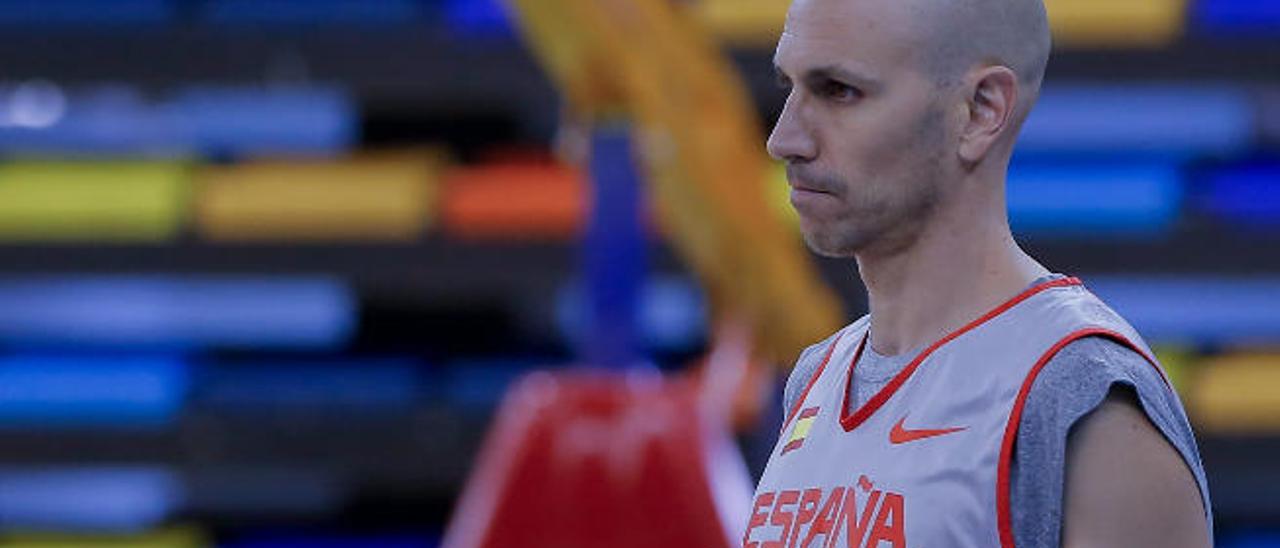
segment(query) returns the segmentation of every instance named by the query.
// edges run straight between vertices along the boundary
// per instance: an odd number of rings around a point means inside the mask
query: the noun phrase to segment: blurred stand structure
[[[485,0],[0,0],[0,153],[0,514],[0,546],[436,546],[499,401],[515,378],[571,362],[584,317],[578,251],[591,204],[586,176],[550,153],[563,115],[561,93],[496,5]],[[1049,0],[1058,46],[1043,101],[1027,127],[1010,183],[1012,221],[1022,240],[1054,269],[1080,276],[1159,346],[1199,429],[1223,547],[1280,544],[1280,373],[1280,61],[1280,7],[1250,0]],[[698,281],[678,241],[659,236],[651,244],[635,304],[636,348],[661,369],[679,372],[706,352],[719,296]],[[786,4],[779,0],[701,0],[678,3],[683,15],[721,40],[751,92],[750,108],[769,121],[783,104],[769,62]],[[866,308],[848,265],[813,259],[850,318]],[[788,210],[781,172],[774,169],[776,212]],[[767,446],[776,434],[776,413],[758,425]]]

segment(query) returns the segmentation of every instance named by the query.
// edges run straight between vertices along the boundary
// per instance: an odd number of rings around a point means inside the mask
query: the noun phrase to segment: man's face
[[[899,0],[794,0],[775,58],[780,81],[791,89],[784,111],[767,144],[772,157],[787,162],[792,204],[798,210],[805,239],[815,252],[831,257],[848,257],[865,250],[891,251],[910,244],[932,214],[943,190],[948,124],[938,83],[921,69],[919,50],[928,42],[917,37],[908,12]]]

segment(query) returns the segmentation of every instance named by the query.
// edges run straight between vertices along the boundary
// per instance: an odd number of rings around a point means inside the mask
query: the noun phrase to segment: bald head
[[[1008,67],[1016,74],[1028,100],[1035,100],[1044,77],[1052,46],[1048,17],[1042,0],[908,0],[904,3],[909,6],[922,37],[921,50],[926,69],[942,82],[953,82],[973,67],[997,65]],[[880,0],[853,0],[858,1],[884,1]]]
[[[920,66],[940,83],[954,84],[967,72],[975,67],[1004,66],[1016,73],[1028,99],[1037,96],[1048,64],[1052,42],[1047,14],[1043,0],[794,0],[787,22],[790,29],[796,19],[831,18],[833,14],[842,14],[847,17],[834,17],[846,23],[845,33],[875,32],[910,49]]]

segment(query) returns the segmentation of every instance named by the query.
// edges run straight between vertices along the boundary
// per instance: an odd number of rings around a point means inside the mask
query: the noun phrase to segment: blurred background
[[[582,244],[592,209],[588,168],[565,161],[564,101],[498,0],[0,0],[0,546],[321,546],[430,547],[438,545],[504,392],[522,374],[574,364],[585,331]],[[1057,47],[1041,104],[1029,123],[1010,178],[1010,211],[1019,239],[1051,269],[1078,276],[1144,332],[1175,379],[1199,434],[1222,546],[1280,546],[1280,284],[1280,3],[1261,0],[1050,0]],[[661,371],[681,375],[707,353],[713,327],[706,292],[664,230],[651,230],[634,308],[637,349]],[[689,0],[678,4],[720,46],[744,82],[763,129],[777,116],[785,96],[774,84],[770,57],[787,3],[779,0]],[[770,366],[736,425],[748,468],[758,474],[777,435],[784,364]],[[850,264],[811,258],[849,321],[866,310],[861,287]],[[775,168],[768,200],[787,211],[785,184]]]

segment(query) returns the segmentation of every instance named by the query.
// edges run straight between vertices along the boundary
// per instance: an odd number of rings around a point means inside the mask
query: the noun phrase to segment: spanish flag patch
[[[793,426],[791,435],[781,452],[781,456],[801,447],[811,428],[819,412],[819,407],[812,407],[802,410],[799,414],[795,423]]]

